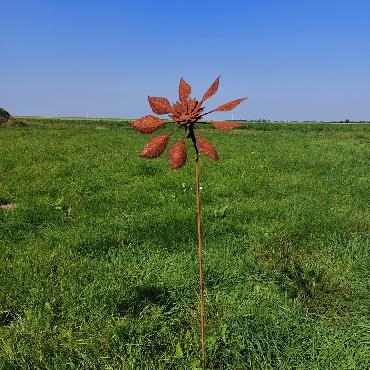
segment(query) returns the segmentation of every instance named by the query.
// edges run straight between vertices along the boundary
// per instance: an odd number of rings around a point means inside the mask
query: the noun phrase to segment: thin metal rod
[[[213,110],[210,111],[205,113],[200,116],[201,119],[202,117],[209,114],[213,112]]]
[[[199,176],[199,167],[198,163],[199,159],[198,151],[196,151],[195,163],[196,181],[196,193],[197,213],[198,247],[199,261],[200,295],[200,307],[201,329],[202,351],[202,369],[206,368],[205,367],[205,345],[204,330],[205,326],[204,307],[204,294],[203,283],[202,260],[202,250],[201,229],[200,206]]]
[[[199,274],[200,296],[200,308],[201,330],[202,354],[202,369],[205,369],[205,324],[204,301],[203,276],[202,265],[202,251],[201,228],[201,221],[200,200],[199,177],[199,153],[196,141],[196,138],[193,126],[189,126],[187,130],[187,137],[191,138],[194,146],[195,154],[195,164],[196,186],[196,194],[197,216],[197,222],[198,244],[199,266]]]

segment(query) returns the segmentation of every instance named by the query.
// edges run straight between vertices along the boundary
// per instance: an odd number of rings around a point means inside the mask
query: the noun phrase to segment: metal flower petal
[[[149,134],[157,130],[162,126],[165,125],[165,122],[155,116],[147,115],[135,121],[130,122],[131,127],[140,132],[145,134]]]
[[[171,113],[172,109],[171,105],[168,100],[168,99],[161,97],[152,97],[148,96],[148,100],[150,105],[153,112],[160,115]]]
[[[180,79],[179,88],[179,100],[182,102],[186,101],[189,97],[191,93],[191,86],[188,84],[186,82],[183,78]]]
[[[241,128],[242,126],[241,124],[234,122],[212,122],[211,124],[216,130],[221,131],[226,131],[238,128]]]
[[[202,98],[202,102],[208,99],[214,95],[217,91],[218,90],[220,75],[212,84],[209,88],[205,93]]]
[[[207,141],[203,136],[198,133],[196,136],[197,140],[196,139],[196,144],[199,151],[207,156],[213,160],[217,160],[218,159],[218,155],[216,151],[210,142]]]
[[[248,98],[241,98],[229,102],[219,106],[216,108],[212,110],[212,112],[223,111],[229,111],[233,109],[239,105],[242,102]]]
[[[155,137],[148,141],[143,150],[142,151],[139,156],[141,157],[148,158],[155,158],[160,156],[165,150],[170,137],[169,135],[161,135]]]
[[[168,150],[170,165],[172,169],[177,169],[183,166],[186,162],[187,156],[185,141],[182,139],[178,141]]]

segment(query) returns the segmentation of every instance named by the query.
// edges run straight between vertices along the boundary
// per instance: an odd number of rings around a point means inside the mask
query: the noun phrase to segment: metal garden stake
[[[202,266],[202,251],[200,205],[199,178],[199,153],[202,153],[213,160],[218,160],[218,154],[210,142],[205,139],[202,135],[195,131],[195,123],[208,114],[213,112],[230,111],[239,105],[245,98],[233,100],[214,109],[204,113],[203,103],[217,92],[219,84],[219,76],[205,93],[200,101],[190,98],[191,90],[191,86],[181,78],[179,85],[179,100],[172,105],[166,98],[158,97],[148,97],[149,104],[153,112],[159,115],[163,115],[167,114],[177,126],[173,133],[156,136],[147,142],[139,156],[146,158],[155,158],[160,156],[165,150],[169,141],[171,136],[178,130],[182,130],[182,137],[172,145],[168,151],[170,165],[172,169],[177,169],[185,164],[187,157],[187,152],[184,138],[190,138],[195,152],[195,172],[196,194],[197,220],[198,243],[200,286],[200,309],[201,331],[202,353],[202,367],[204,370],[205,364],[205,347],[204,330],[205,324],[203,279]],[[152,115],[148,115],[129,123],[133,128],[138,131],[145,134],[151,134],[170,121],[164,121]],[[210,123],[216,130],[225,131],[241,127],[240,124],[233,122],[212,122]]]

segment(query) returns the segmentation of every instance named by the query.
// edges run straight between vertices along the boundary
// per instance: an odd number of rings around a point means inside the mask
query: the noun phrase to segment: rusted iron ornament
[[[220,76],[218,77],[205,93],[200,101],[190,98],[191,88],[183,79],[180,80],[179,87],[179,100],[175,103],[171,105],[166,98],[158,97],[148,97],[149,103],[153,112],[159,115],[168,114],[177,126],[175,130],[170,134],[157,136],[148,141],[141,153],[139,155],[145,158],[155,158],[161,155],[165,151],[171,135],[180,129],[183,129],[183,136],[168,150],[170,166],[174,169],[178,169],[185,164],[187,157],[186,147],[184,138],[190,138],[193,143],[195,151],[195,171],[197,218],[198,247],[199,261],[200,305],[201,332],[202,354],[202,368],[205,369],[205,318],[202,261],[202,251],[200,205],[199,168],[198,162],[200,152],[214,160],[218,159],[217,153],[213,146],[201,135],[197,132],[195,135],[195,123],[199,121],[202,117],[212,112],[225,111],[230,111],[240,104],[245,98],[236,99],[220,106],[204,114],[202,104],[216,93],[218,89]],[[152,133],[166,124],[166,122],[152,115],[148,115],[130,123],[133,128],[141,133],[148,134]],[[216,129],[220,131],[225,131],[241,127],[240,124],[233,122],[212,122],[211,125]]]
[[[245,98],[233,100],[203,114],[204,108],[203,103],[217,92],[219,84],[219,76],[207,90],[200,101],[190,97],[191,91],[191,86],[181,77],[178,90],[179,94],[179,100],[171,105],[167,98],[159,97],[147,97],[151,108],[154,113],[160,115],[168,114],[171,119],[178,127],[170,134],[157,136],[148,141],[139,156],[146,158],[154,158],[158,157],[165,151],[171,135],[179,129],[184,129],[182,137],[168,150],[170,166],[174,169],[178,169],[186,163],[187,155],[184,138],[190,138],[193,142],[197,157],[199,152],[214,160],[218,160],[218,155],[211,143],[198,133],[195,134],[194,127],[196,122],[206,115],[213,112],[230,111],[239,105]],[[157,117],[151,115],[147,115],[139,119],[129,123],[136,130],[145,134],[150,134],[166,124],[172,122],[166,122]],[[224,131],[242,127],[240,124],[233,122],[213,122],[209,123],[217,130]]]

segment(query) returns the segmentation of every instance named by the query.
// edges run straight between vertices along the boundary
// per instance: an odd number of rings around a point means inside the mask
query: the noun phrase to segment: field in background
[[[43,120],[43,122],[58,119],[56,120],[71,121],[87,121],[85,120],[92,121],[120,121],[125,122],[136,119],[134,118],[108,118],[104,117],[101,118],[85,116],[87,117],[74,117],[70,116],[66,117],[44,116],[16,116],[16,118],[23,119],[30,121],[39,121]],[[289,121],[285,122],[281,121],[275,121],[257,120],[255,121],[251,120],[247,121],[239,120],[234,120],[246,124],[252,124],[257,123],[262,124],[266,123],[291,124],[341,124],[348,125],[369,124],[370,121],[359,121],[355,122],[347,120],[349,122],[343,121],[332,121],[328,122],[312,121]]]
[[[119,120],[78,120],[29,118],[29,126],[0,127],[0,204],[15,204],[14,208],[0,209],[0,369],[195,369],[199,367],[200,345],[198,305],[198,270],[194,184],[194,168],[191,151],[187,166],[178,171],[170,171],[165,154],[160,159],[146,160],[136,157],[148,138]],[[370,255],[369,230],[370,210],[369,189],[370,125],[259,124],[248,124],[241,130],[219,133],[202,124],[202,132],[218,149],[220,160],[215,163],[202,156],[200,164],[202,190],[207,364],[209,369],[368,369],[370,354]]]

